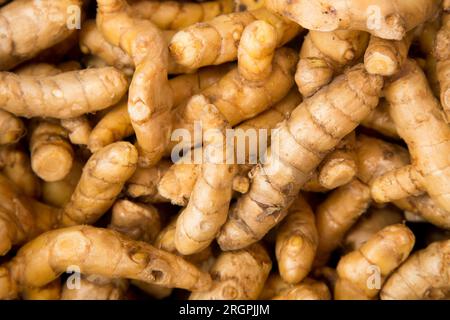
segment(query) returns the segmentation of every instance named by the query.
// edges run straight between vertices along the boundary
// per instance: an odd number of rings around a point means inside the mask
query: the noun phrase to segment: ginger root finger
[[[12,73],[0,72],[0,104],[1,108],[18,116],[29,117],[49,117],[61,119],[74,118],[90,112],[94,112],[108,107],[118,102],[126,92],[128,83],[124,75],[114,67],[67,72],[51,76],[20,76]]]
[[[227,252],[222,252],[217,259],[212,267],[210,272],[214,275],[214,280],[211,288],[206,291],[198,291],[191,293],[189,300],[243,300],[256,299],[259,295],[269,274],[272,263],[265,248],[258,244],[254,244],[246,248],[237,251]]]
[[[97,25],[104,36],[112,44],[120,47],[133,59],[136,69],[129,88],[128,105],[128,112],[137,138],[140,163],[145,166],[155,165],[162,157],[170,140],[171,126],[171,109],[173,105],[173,96],[168,79],[168,49],[162,34],[150,21],[134,18],[130,14],[129,6],[125,0],[97,0],[98,7],[97,16]]]
[[[409,257],[391,276],[386,282],[383,287],[380,294],[381,299],[386,300],[399,299],[400,300],[437,299],[448,299],[450,295],[450,240],[435,242],[424,249],[416,252]]]
[[[17,143],[26,133],[26,129],[24,124],[21,119],[10,113],[6,111],[0,109],[0,145],[3,145]]]
[[[249,191],[238,199],[236,206],[229,214],[229,218],[218,237],[218,242],[223,250],[232,250],[244,247],[260,239],[286,215],[286,210],[295,198],[303,184],[307,182],[311,174],[324,158],[339,142],[346,135],[353,131],[360,121],[366,117],[377,104],[383,82],[381,77],[367,74],[361,64],[348,70],[342,75],[336,78],[329,86],[325,87],[297,107],[292,113],[289,119],[284,121],[279,125],[274,137],[279,143],[277,148],[269,147],[268,156],[264,164],[256,166],[252,173],[252,184]]]
[[[364,119],[361,124],[364,127],[372,129],[380,133],[385,136],[390,138],[399,139],[398,133],[394,123],[389,113],[389,104],[385,99],[381,99],[378,107],[369,114],[369,116]]]
[[[367,33],[359,31],[343,30],[328,32],[311,31],[306,35],[301,48],[300,54],[300,58],[295,76],[295,80],[300,91],[304,97],[308,97],[312,95],[322,87],[328,84],[336,74],[342,73],[344,68],[357,62],[367,46],[369,37]]]
[[[64,0],[60,1],[46,0],[37,1],[31,0],[18,0],[6,5],[0,9],[0,28],[1,32],[0,41],[0,70],[8,70],[22,62],[32,58],[44,50],[53,46],[67,38],[75,32],[75,28],[69,28],[67,22],[82,18],[74,16],[74,12],[81,10],[81,0]]]
[[[91,156],[83,169],[83,173],[73,194],[70,201],[64,208],[61,218],[61,225],[66,226],[81,224],[92,224],[104,214],[113,203],[116,197],[122,189],[125,183],[131,176],[134,172],[136,168],[138,155],[135,147],[127,142],[116,142],[99,150]]]
[[[433,55],[435,59],[436,63],[436,76],[439,84],[440,94],[440,101],[446,115],[447,123],[450,122],[450,56],[450,15],[447,11],[443,13],[442,21],[442,25],[441,29],[437,32],[436,37],[434,42]]]
[[[264,8],[255,10],[243,12],[233,13],[219,16],[207,22],[195,24],[176,33],[172,39],[169,46],[171,54],[175,61],[181,65],[193,69],[208,65],[216,65],[235,60],[237,56],[239,43],[245,27],[256,20],[262,20],[267,22],[275,28],[278,48],[294,37],[299,32],[300,28],[297,24],[290,22],[282,17]]]
[[[46,285],[57,278],[71,266],[78,266],[83,274],[93,274],[113,278],[127,278],[172,287],[177,287],[192,290],[204,290],[210,287],[211,281],[210,276],[198,270],[195,266],[172,254],[159,250],[144,242],[132,240],[115,231],[87,226],[74,226],[46,232],[23,246],[11,261],[0,267],[0,297],[17,296],[24,286],[41,287]]]
[[[314,0],[297,0],[293,1],[285,0],[267,0],[266,6],[275,11],[296,22],[306,29],[321,31],[332,31],[340,29],[359,30],[366,31],[381,38],[395,40],[401,40],[408,31],[431,18],[438,12],[441,0],[420,0],[416,1],[404,0],[380,0],[368,1],[352,0],[348,1],[336,0],[328,0],[324,1]]]
[[[280,274],[284,281],[295,284],[303,280],[311,270],[318,243],[318,235],[315,223],[315,218],[311,208],[300,193],[297,200],[290,206],[288,215],[281,225],[277,232],[276,242],[276,246],[275,250]]]
[[[326,284],[322,282],[317,281],[310,279],[306,279],[298,284],[285,289],[280,292],[271,299],[274,300],[330,300],[331,296],[330,292]]]
[[[86,116],[79,116],[79,117],[67,119],[61,119],[61,125],[68,131],[69,139],[72,144],[81,145],[87,145],[89,140],[90,135],[92,130],[89,120]]]
[[[409,255],[415,243],[415,237],[411,230],[402,224],[396,224],[384,228],[371,237],[369,240],[358,249],[342,257],[339,262],[337,268],[338,278],[334,292],[335,299],[342,300],[347,300],[351,299],[364,300],[374,299],[378,294],[384,281]]]
[[[35,122],[31,131],[30,145],[31,157],[31,165],[34,171],[39,177],[45,181],[53,182],[64,179],[70,171],[74,160],[74,151],[68,137],[68,132],[58,123],[49,121],[39,120]]]

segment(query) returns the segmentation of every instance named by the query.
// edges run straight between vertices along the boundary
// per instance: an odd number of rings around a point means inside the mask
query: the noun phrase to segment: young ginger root
[[[403,69],[385,89],[387,100],[390,104],[390,113],[399,134],[407,144],[413,161],[411,165],[390,172],[380,177],[371,186],[372,197],[379,202],[386,202],[420,194],[421,192],[426,191],[435,203],[450,214],[450,159],[448,155],[450,151],[450,128],[445,121],[439,107],[439,103],[434,97],[422,71],[415,62],[408,61]]]
[[[311,31],[306,35],[301,48],[300,55],[300,59],[297,68],[295,79],[299,90],[304,97],[308,97],[312,95],[322,87],[328,84],[333,78],[337,74],[342,72],[344,68],[358,61],[367,46],[368,40],[368,35],[366,32],[347,30],[338,30],[331,32],[325,32]]]
[[[69,23],[77,23],[76,19],[82,19],[75,13],[81,9],[82,0],[63,0],[59,1],[49,0],[43,0],[39,1],[31,0],[16,0],[0,9],[0,27],[1,31],[0,44],[0,70],[8,70],[22,62],[30,59],[34,57],[43,50],[51,47],[67,38],[75,32],[75,25],[71,28]]]
[[[43,120],[35,122],[32,126],[30,141],[31,163],[33,170],[42,180],[52,182],[61,180],[70,172],[74,158],[74,152],[69,140],[67,131],[58,123]]]
[[[118,102],[126,92],[128,83],[123,73],[112,67],[65,72],[51,76],[23,76],[7,72],[0,72],[0,108],[18,116],[29,117],[49,117],[61,119],[67,119],[77,117],[84,114],[104,109]]]
[[[279,13],[296,22],[306,29],[321,31],[332,31],[340,29],[349,30],[357,30],[366,31],[378,37],[393,40],[401,40],[409,30],[430,19],[438,12],[441,0],[419,0],[415,1],[405,0],[374,0],[370,1],[352,0],[347,1],[341,0],[296,0],[292,1],[286,0],[267,0],[267,7]]]
[[[204,151],[200,174],[196,180],[189,202],[186,207],[180,214],[177,220],[177,224],[175,236],[175,244],[178,251],[182,254],[186,255],[196,253],[206,248],[214,239],[221,227],[226,222],[230,202],[232,195],[232,184],[236,169],[235,164],[229,164],[228,152],[225,139],[225,131],[229,126],[215,106],[208,101],[203,95],[198,95],[190,98],[190,103],[194,104],[198,104],[200,108],[204,108],[210,118],[203,121],[206,130],[214,131],[204,138]]]
[[[271,24],[276,34],[276,46],[280,47],[294,37],[299,32],[300,28],[297,24],[290,22],[282,17],[264,8],[243,12],[232,13],[219,16],[207,22],[195,24],[176,33],[171,40],[169,47],[172,56],[177,63],[188,68],[193,69],[208,65],[216,65],[235,60],[237,57],[239,44],[243,32],[246,26],[257,20],[261,20]]]
[[[168,78],[168,48],[161,32],[149,21],[135,18],[131,15],[130,8],[125,0],[98,0],[97,25],[104,36],[111,44],[121,47],[132,59],[136,68],[129,88],[128,111],[136,136],[139,148],[140,163],[146,166],[154,165],[161,159],[168,144],[172,126],[171,119],[171,109],[173,105],[173,97]]]
[[[339,262],[337,268],[338,277],[334,291],[334,297],[338,300],[359,300],[372,299],[376,297],[385,279],[407,258],[413,247],[415,242],[415,237],[411,230],[402,224],[396,224],[384,228],[373,236],[358,249],[342,257]]]
[[[212,267],[210,272],[214,275],[213,284],[209,290],[192,292],[188,299],[193,300],[243,300],[256,299],[262,290],[271,268],[272,263],[265,248],[260,244],[256,243],[246,248],[237,251],[227,252],[222,252],[217,259]]]
[[[353,131],[359,122],[366,117],[377,104],[383,81],[380,77],[367,74],[362,65],[357,65],[338,77],[329,85],[321,90],[298,106],[292,113],[289,119],[279,125],[275,137],[279,142],[279,148],[269,147],[268,156],[264,164],[256,166],[252,173],[252,183],[249,192],[239,198],[235,207],[230,213],[227,221],[218,237],[218,242],[223,250],[232,250],[244,247],[259,240],[274,226],[286,216],[286,210],[295,198],[303,184],[310,178],[310,174],[339,142],[346,135]]]
[[[426,248],[416,252],[409,257],[391,276],[386,282],[383,287],[380,294],[381,299],[386,300],[398,299],[399,300],[436,299],[448,299],[450,296],[450,240],[445,240],[432,243]]]
[[[211,282],[209,275],[202,272],[193,265],[174,255],[157,249],[147,243],[129,239],[115,231],[87,226],[76,226],[50,231],[42,234],[22,247],[13,259],[0,267],[0,299],[15,299],[25,287],[42,287],[56,279],[71,266],[75,265],[79,266],[82,273],[86,275],[93,274],[114,278],[127,278],[172,287],[184,288],[190,290],[204,290],[210,288]]]
[[[277,232],[276,243],[276,249],[275,249],[279,272],[284,281],[295,284],[303,280],[311,270],[318,243],[318,236],[316,227],[314,214],[306,201],[301,194],[300,194],[289,209],[288,215],[281,225]]]
[[[121,191],[125,183],[131,176],[134,172],[137,164],[137,151],[135,147],[129,143],[124,141],[114,143],[101,149],[92,155],[86,164],[83,169],[83,173],[72,195],[70,202],[64,207],[60,220],[61,226],[68,226],[80,224],[90,224],[96,222],[109,208],[113,203],[116,197]]]

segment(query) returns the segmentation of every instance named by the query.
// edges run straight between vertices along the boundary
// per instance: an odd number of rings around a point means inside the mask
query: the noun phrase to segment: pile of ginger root
[[[210,299],[263,300],[369,300],[450,299],[450,0],[205,0],[12,0],[0,2],[0,299],[55,300]]]

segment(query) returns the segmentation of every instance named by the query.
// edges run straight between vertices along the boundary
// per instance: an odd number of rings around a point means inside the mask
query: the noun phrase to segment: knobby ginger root
[[[200,171],[200,166],[196,164],[177,162],[164,174],[157,186],[159,193],[169,200],[174,204],[183,206],[187,205],[190,196],[195,182]],[[276,125],[283,120],[288,118],[292,110],[301,102],[301,98],[297,91],[293,89],[280,101],[271,108],[253,118],[245,121],[235,127],[236,132],[240,131],[245,133],[249,130],[257,130],[258,134],[257,143],[259,143],[259,138],[260,130],[266,130],[268,139]],[[262,153],[264,150],[261,151],[262,145],[252,149],[246,143],[245,158],[245,163],[249,163],[252,158],[257,160],[257,155]],[[185,157],[192,157],[191,152]],[[234,178],[239,180],[239,175]],[[242,168],[241,164],[239,167]]]
[[[161,159],[169,142],[172,124],[171,119],[171,109],[173,105],[172,91],[168,79],[168,49],[162,34],[150,21],[134,18],[130,13],[129,6],[125,0],[98,0],[97,25],[104,36],[112,44],[120,47],[133,59],[136,69],[129,88],[128,111],[136,136],[139,148],[140,163],[146,166],[154,165]]]
[[[368,34],[360,31],[339,30],[332,32],[326,32],[310,31],[306,36],[303,42],[300,53],[300,57],[295,78],[299,90],[305,98],[312,95],[322,87],[328,84],[336,74],[341,73],[345,67],[355,63],[363,53],[368,44]]]
[[[401,40],[408,31],[431,18],[437,13],[441,0],[420,0],[416,1],[404,0],[378,0],[368,1],[352,0],[348,1],[340,0],[328,0],[324,1],[314,0],[267,0],[267,7],[298,23],[303,27],[311,30],[324,31],[332,31],[340,29],[359,30],[366,31],[380,38],[396,40]]]
[[[314,214],[303,196],[299,195],[297,200],[290,206],[288,215],[281,225],[277,232],[276,245],[275,250],[280,274],[284,281],[295,284],[301,281],[307,276],[311,269],[318,243],[318,235],[316,227]]]
[[[132,202],[128,200],[119,200],[114,205],[112,209],[112,215],[110,224],[108,228],[115,230],[133,239],[151,243],[155,240],[161,228],[161,219],[159,213],[155,207],[148,205]]]
[[[364,64],[367,71],[372,74],[377,74],[385,76],[391,76],[398,72],[407,58],[410,45],[413,39],[413,31],[411,31],[400,40],[387,40],[372,35],[368,46],[364,56]]]
[[[38,178],[33,172],[30,159],[26,152],[17,146],[11,145],[7,146],[0,146],[0,169],[5,176],[25,195],[31,197],[39,197],[41,190],[40,182]]]
[[[228,220],[218,237],[218,242],[223,250],[228,250],[241,248],[259,240],[286,215],[286,210],[295,198],[303,184],[309,179],[311,174],[329,152],[367,116],[377,104],[383,81],[379,76],[368,75],[361,64],[348,70],[310,98],[306,100],[295,109],[288,120],[282,122],[275,133],[275,139],[279,139],[279,147],[269,149],[265,164],[256,166],[252,173],[252,183],[249,192],[239,198],[235,208],[230,212]]]
[[[208,65],[216,65],[235,60],[238,53],[238,46],[245,27],[257,20],[262,20],[272,25],[276,32],[276,42],[278,48],[293,38],[299,32],[300,28],[297,24],[290,22],[282,17],[264,8],[252,11],[233,13],[219,16],[207,22],[195,24],[176,33],[171,40],[169,47],[172,56],[178,64],[193,69]]]
[[[413,247],[415,242],[415,237],[411,230],[402,224],[396,224],[384,228],[373,236],[357,250],[350,253],[342,257],[339,262],[337,267],[338,277],[334,292],[335,299],[342,300],[361,300],[372,299],[376,297],[385,279],[407,258]]]
[[[403,219],[403,216],[399,210],[394,207],[378,208],[371,207],[369,211],[362,216],[346,235],[343,244],[344,247],[347,252],[357,250],[365,243],[377,232],[390,225],[401,223]]]
[[[64,0],[60,1],[46,0],[37,1],[31,0],[18,0],[6,5],[0,9],[0,27],[1,31],[0,42],[0,70],[8,70],[22,62],[32,58],[42,51],[62,41],[75,32],[76,20],[82,18],[76,14],[81,8],[82,1],[78,0]]]
[[[74,153],[72,146],[69,141],[68,132],[58,123],[42,120],[34,123],[34,127],[31,131],[30,145],[31,157],[31,165],[35,173],[43,180],[51,182],[61,180],[70,172],[73,163]]]
[[[115,68],[105,68],[66,72],[52,76],[22,76],[7,72],[0,72],[0,107],[5,110],[18,116],[31,117],[49,117],[63,119],[74,118],[90,112],[104,109],[118,102],[126,92],[128,83],[124,75]]]
[[[450,159],[448,155],[450,151],[450,128],[445,121],[439,107],[439,103],[434,97],[422,71],[415,62],[407,61],[404,68],[386,88],[386,98],[390,104],[390,113],[399,134],[407,144],[413,161],[412,166],[388,173],[374,181],[372,188],[372,195],[375,200],[381,202],[400,199],[412,195],[417,195],[419,190],[427,191],[431,198],[441,207],[450,213]]]
[[[396,270],[386,282],[381,291],[380,297],[384,300],[390,300],[394,299],[405,300],[432,299],[448,299],[450,296],[450,240],[435,242],[424,249],[414,253]]]
[[[228,148],[226,147],[225,132],[229,126],[215,106],[208,101],[203,95],[198,95],[191,98],[190,103],[198,104],[200,108],[204,108],[209,117],[206,130],[214,130],[214,132],[204,137],[204,150],[203,159],[199,175],[195,182],[189,202],[186,207],[180,214],[177,220],[177,224],[175,236],[175,244],[178,251],[185,255],[196,253],[206,248],[213,241],[221,226],[225,223],[227,216],[230,202],[232,195],[232,185],[236,170],[236,166],[229,162]]]
[[[326,284],[322,282],[317,281],[310,279],[305,279],[301,283],[283,290],[271,299],[274,300],[330,300],[331,296],[330,292]]]
[[[24,124],[21,119],[10,113],[0,109],[0,145],[10,144],[18,142],[26,133],[26,129]]]
[[[83,173],[71,198],[70,202],[65,206],[61,218],[61,225],[66,226],[81,224],[90,224],[96,222],[109,208],[113,203],[116,197],[121,191],[125,183],[131,176],[134,172],[137,164],[137,152],[135,147],[129,143],[123,142],[117,142],[105,147],[94,153],[83,168]]]
[[[176,30],[184,28],[198,22],[208,21],[219,15],[232,12],[233,6],[233,0],[218,0],[199,3],[193,2],[163,1],[141,1],[130,5],[132,15],[144,19],[148,19],[161,29],[165,29]]]
[[[241,300],[256,299],[260,294],[271,269],[272,263],[265,248],[258,244],[254,244],[246,248],[237,251],[227,252],[222,252],[217,259],[212,267],[210,272],[213,276],[213,285],[209,290],[192,292],[189,298],[191,300]]]
[[[88,143],[91,132],[91,126],[89,120],[86,116],[79,116],[79,117],[68,119],[61,119],[61,125],[68,131],[69,139],[72,144],[81,145],[87,145]]]
[[[90,226],[75,226],[47,232],[39,236],[22,247],[14,258],[9,262],[0,267],[0,298],[16,298],[25,286],[42,287],[59,277],[69,267],[75,265],[80,267],[80,271],[86,275],[93,274],[113,278],[127,278],[172,287],[178,287],[193,290],[204,290],[209,288],[211,281],[209,275],[202,272],[193,265],[174,255],[157,249],[144,242],[132,240],[112,230],[97,228]]]
[[[238,71],[241,76],[248,80],[253,81],[263,80],[271,74],[273,57],[277,44],[277,36],[275,28],[270,24],[262,20],[256,20],[244,28],[239,45],[237,54],[238,62]]]

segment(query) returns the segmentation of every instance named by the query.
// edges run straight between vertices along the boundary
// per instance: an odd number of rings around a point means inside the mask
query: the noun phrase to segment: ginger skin
[[[317,281],[310,279],[306,279],[298,284],[285,289],[280,292],[271,299],[274,300],[330,300],[331,296],[330,292],[326,284],[322,282]]]
[[[304,97],[308,97],[312,95],[332,80],[334,76],[342,72],[344,68],[357,62],[367,46],[368,40],[368,34],[360,31],[342,30],[326,32],[311,31],[306,35],[301,48],[300,54],[300,58],[295,76],[295,80],[300,91]]]
[[[97,221],[109,208],[113,203],[116,197],[122,189],[125,183],[131,176],[134,172],[136,168],[138,155],[135,147],[129,143],[124,141],[114,143],[94,153],[83,168],[83,173],[73,194],[69,203],[65,206],[60,220],[62,226],[68,226],[80,224],[91,224]]]
[[[415,237],[411,230],[402,224],[396,224],[384,228],[371,237],[369,240],[358,249],[342,257],[339,262],[337,267],[338,279],[335,286],[334,295],[335,299],[340,300],[359,300],[372,299],[376,297],[380,289],[376,284],[368,286],[371,276],[378,276],[369,271],[374,268],[379,271],[381,286],[385,279],[407,258],[413,247],[415,242]]]
[[[279,125],[276,138],[280,140],[278,150],[269,149],[269,154],[265,164],[256,166],[252,173],[252,182],[249,192],[239,198],[235,208],[230,212],[228,220],[218,237],[218,242],[223,250],[232,250],[244,247],[259,240],[273,227],[285,217],[287,208],[294,200],[300,189],[310,179],[310,173],[314,171],[327,154],[337,145],[342,138],[354,130],[358,123],[368,115],[377,104],[383,81],[380,76],[373,76],[366,73],[362,65],[357,65],[337,78],[328,86],[320,90],[317,94],[306,100],[293,111],[289,119],[284,121]]]
[[[42,51],[55,45],[67,38],[74,33],[74,29],[68,28],[68,22],[73,20],[73,16],[74,8],[81,8],[81,0],[64,0],[60,1],[46,0],[37,1],[31,0],[18,0],[11,3],[0,8],[0,29],[2,30],[0,39],[0,70],[8,70],[22,62],[32,58]]]
[[[315,223],[315,218],[311,208],[301,194],[298,198],[290,207],[288,215],[281,225],[277,233],[276,246],[275,250],[280,274],[284,281],[294,284],[303,280],[311,270],[318,243],[318,235]]]
[[[31,163],[33,170],[39,177],[45,181],[52,182],[64,179],[70,171],[74,160],[74,151],[68,137],[68,132],[58,123],[43,120],[36,122],[33,129],[32,129],[30,141]]]
[[[26,129],[24,124],[21,119],[10,113],[6,111],[0,109],[0,145],[3,145],[17,143],[26,133]]]
[[[277,47],[280,47],[294,37],[300,30],[299,26],[264,8],[243,12],[232,13],[219,16],[207,22],[195,24],[176,33],[171,40],[169,47],[172,56],[177,63],[188,68],[193,69],[208,65],[216,65],[235,60],[237,57],[239,43],[243,32],[246,26],[257,20],[262,20],[272,25],[276,32]]]
[[[113,278],[127,278],[172,287],[184,288],[190,290],[204,290],[210,287],[211,281],[209,275],[202,272],[193,265],[174,255],[157,249],[147,243],[129,239],[115,231],[87,226],[76,226],[50,231],[42,234],[22,247],[14,258],[9,262],[0,267],[0,298],[16,298],[25,286],[42,287],[56,279],[72,265],[78,265],[84,274],[93,274]],[[183,277],[178,276],[183,273]]]
[[[442,26],[436,35],[435,42],[434,40],[433,56],[436,62],[435,71],[436,69],[436,76],[439,83],[440,95],[440,101],[446,115],[447,124],[450,122],[450,53],[450,8],[444,12],[442,19]]]
[[[380,294],[381,299],[386,300],[398,299],[399,300],[436,299],[448,299],[450,296],[450,271],[449,267],[450,261],[450,240],[445,240],[432,243],[424,249],[416,252],[409,257],[391,276],[386,282],[383,287]]]
[[[7,72],[0,72],[0,105],[2,109],[18,116],[29,117],[50,117],[60,119],[67,119],[77,117],[84,114],[104,109],[118,102],[126,92],[128,83],[123,73],[111,67],[96,69],[90,69],[60,73],[53,76],[22,76]]]
[[[357,30],[366,31],[378,37],[393,40],[401,40],[409,30],[430,19],[438,12],[441,0],[420,0],[416,1],[404,0],[375,0],[371,1],[351,0],[347,1],[335,0],[296,0],[292,1],[286,0],[267,0],[266,6],[270,9],[275,11],[298,23],[303,27],[310,30],[324,31],[332,31],[340,29]]]

